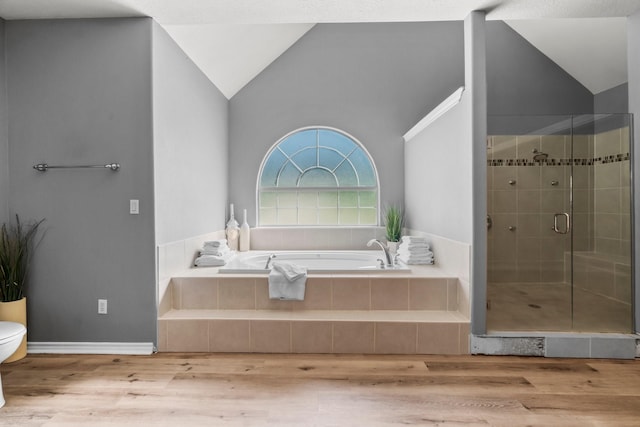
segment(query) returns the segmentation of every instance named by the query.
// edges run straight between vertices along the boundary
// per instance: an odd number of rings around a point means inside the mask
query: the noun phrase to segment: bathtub
[[[392,268],[381,269],[377,260],[384,257],[381,250],[367,250],[365,251],[252,251],[244,253],[239,253],[228,263],[224,266],[219,268],[218,273],[235,274],[252,274],[267,273],[271,270],[264,268],[268,258],[272,253],[276,256],[271,262],[283,261],[306,267],[309,274],[321,274],[362,273],[371,272],[380,273],[407,272],[411,271],[409,267],[400,261]]]

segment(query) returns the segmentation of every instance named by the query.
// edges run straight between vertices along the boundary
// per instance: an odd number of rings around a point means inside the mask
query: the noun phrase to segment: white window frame
[[[332,127],[319,125],[317,126],[307,126],[296,129],[288,133],[275,142],[269,149],[261,161],[256,183],[255,199],[256,207],[256,223],[257,227],[289,227],[293,228],[298,227],[307,227],[330,228],[342,227],[346,228],[361,227],[376,227],[380,225],[380,187],[378,170],[372,156],[366,148],[358,139],[346,132],[340,129]],[[260,187],[261,180],[266,162],[278,147],[282,141],[299,132],[307,131],[309,130],[326,130],[338,133],[350,139],[362,150],[369,160],[371,164],[375,178],[375,186],[338,186],[331,188],[338,192],[343,191],[351,191],[372,190],[376,190],[376,220],[375,224],[326,224],[310,225],[288,224],[260,225],[260,195],[261,191],[268,191],[271,189],[275,192],[279,192],[283,193],[289,191],[294,192],[302,190],[329,190],[330,187]],[[347,155],[345,159],[339,163],[350,162]],[[298,168],[301,173],[299,179],[304,173],[308,169],[302,170]],[[351,165],[357,176],[358,170]],[[283,152],[281,153],[287,157],[292,157]]]

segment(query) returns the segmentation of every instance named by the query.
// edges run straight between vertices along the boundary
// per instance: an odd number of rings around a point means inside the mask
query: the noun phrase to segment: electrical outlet
[[[107,314],[107,300],[105,299],[98,299],[98,314]]]

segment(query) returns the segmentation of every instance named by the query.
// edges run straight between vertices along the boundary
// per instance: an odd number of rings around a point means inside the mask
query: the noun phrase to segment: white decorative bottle
[[[245,208],[243,211],[243,222],[240,227],[239,242],[239,251],[243,252],[250,250],[250,228],[247,221],[247,211]]]
[[[239,230],[239,225],[234,216],[234,205],[230,203],[230,218],[226,225],[226,236],[228,245],[231,250],[238,250]]]

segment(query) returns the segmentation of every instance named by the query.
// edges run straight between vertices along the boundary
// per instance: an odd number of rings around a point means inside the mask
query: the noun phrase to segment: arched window
[[[258,225],[263,226],[288,225],[378,225],[378,178],[373,162],[363,146],[352,137],[343,132],[331,128],[315,127],[301,129],[288,134],[272,147],[263,160],[258,179]]]

